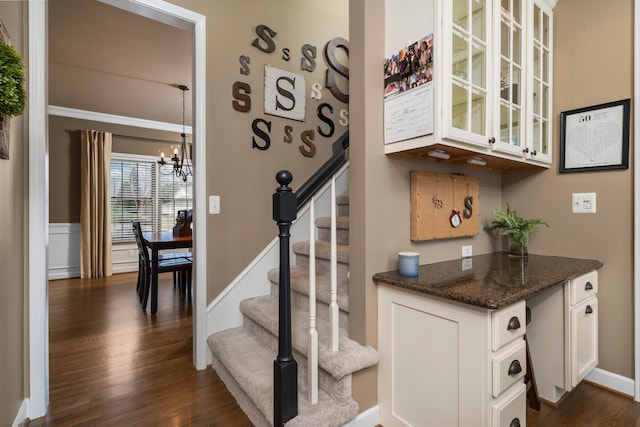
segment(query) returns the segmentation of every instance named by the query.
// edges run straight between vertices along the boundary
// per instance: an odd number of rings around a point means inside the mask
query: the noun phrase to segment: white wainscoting
[[[48,265],[48,280],[76,277],[80,277],[80,223],[49,223],[49,230]]]
[[[48,267],[48,280],[80,277],[80,223],[50,223],[49,228]],[[112,248],[112,270],[114,274],[119,273],[138,271],[138,251],[135,243],[127,243],[125,244],[115,244]]]

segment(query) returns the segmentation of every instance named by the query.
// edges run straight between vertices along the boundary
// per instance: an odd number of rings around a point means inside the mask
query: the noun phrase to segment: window
[[[112,242],[135,241],[131,225],[131,221],[140,221],[143,231],[168,231],[173,228],[178,210],[192,209],[192,176],[189,176],[186,182],[172,174],[164,174],[159,172],[159,167],[155,157],[148,156],[113,153],[110,168],[111,222]],[[170,171],[166,165],[163,170]]]

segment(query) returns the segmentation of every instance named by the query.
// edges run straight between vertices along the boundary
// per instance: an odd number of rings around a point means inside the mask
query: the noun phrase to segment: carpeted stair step
[[[290,282],[292,293],[292,305],[304,311],[309,312],[309,271],[293,265],[290,270]],[[322,273],[316,275],[316,316],[326,321],[329,321],[329,307],[331,300],[330,273]],[[349,294],[348,283],[338,283],[337,288],[337,301],[339,308],[339,323],[341,327],[347,328],[349,320]],[[268,271],[268,277],[271,283],[271,294],[275,296],[279,295],[279,267]]]
[[[227,330],[211,335],[207,341],[213,354],[213,367],[254,425],[258,427],[273,425],[273,362],[278,354],[270,357],[273,352],[245,329],[241,327]],[[306,398],[306,387],[300,386],[298,392],[298,416],[287,423],[287,427],[318,426],[341,426],[356,416],[358,412],[358,404],[350,398],[340,402],[336,402],[320,389],[317,405],[311,405]],[[298,377],[304,373],[298,366]]]
[[[349,245],[349,216],[346,217],[336,217],[336,240],[339,245]],[[320,217],[315,220],[315,225],[318,231],[318,235],[317,240],[322,241],[331,242],[331,217]]]
[[[331,248],[329,242],[321,241],[315,241],[316,269],[316,273],[330,273],[331,269]],[[337,277],[338,283],[348,283],[349,259],[349,246],[337,244]],[[296,255],[295,264],[300,267],[308,270],[309,266],[309,253],[310,245],[309,241],[301,241],[293,244],[292,247],[294,254]]]
[[[376,364],[378,356],[376,351],[371,347],[362,345],[350,339],[345,329],[339,327],[339,350],[335,352],[331,351],[328,344],[330,323],[321,319],[316,319],[316,327],[318,334],[318,353],[319,367],[328,372],[333,378],[338,379],[368,367]],[[270,295],[247,299],[241,302],[240,309],[244,316],[249,318],[263,329],[265,333],[254,331],[264,343],[267,339],[277,342],[278,326],[278,298]],[[291,319],[292,335],[292,345],[295,350],[306,357],[308,352],[308,341],[309,317],[307,313],[292,307]]]

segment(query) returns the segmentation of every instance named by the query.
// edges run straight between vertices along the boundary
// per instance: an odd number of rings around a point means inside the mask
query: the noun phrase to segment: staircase
[[[316,245],[316,281],[318,348],[318,372],[319,384],[318,403],[312,406],[307,399],[307,354],[309,334],[309,241],[294,242],[295,264],[291,267],[292,335],[294,357],[298,364],[298,416],[288,422],[286,426],[342,426],[358,414],[359,409],[351,394],[353,373],[377,363],[377,353],[373,348],[363,346],[348,338],[349,306],[349,199],[348,195],[337,196],[338,290],[337,298],[339,307],[340,330],[339,351],[331,352],[329,342],[330,266],[330,218],[316,218],[315,224],[318,231]],[[273,380],[274,360],[278,352],[278,287],[279,273],[277,268],[267,273],[271,284],[271,294],[248,299],[241,302],[240,307],[243,317],[243,326],[215,333],[209,337],[208,344],[213,354],[212,365],[255,426],[273,426]]]

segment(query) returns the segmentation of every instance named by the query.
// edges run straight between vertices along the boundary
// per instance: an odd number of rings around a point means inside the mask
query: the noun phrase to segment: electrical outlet
[[[472,246],[470,245],[464,245],[466,246],[462,246],[462,258],[467,258],[472,256]]]

